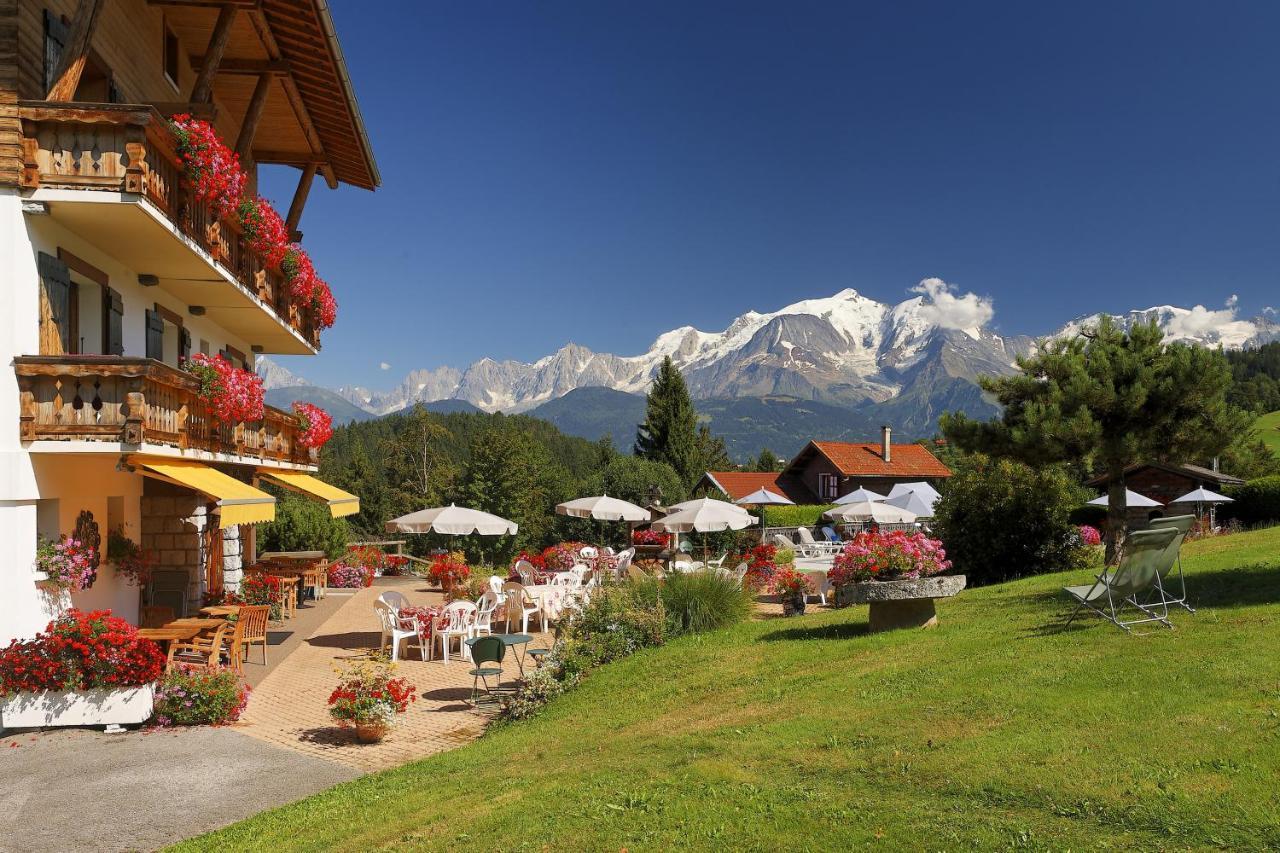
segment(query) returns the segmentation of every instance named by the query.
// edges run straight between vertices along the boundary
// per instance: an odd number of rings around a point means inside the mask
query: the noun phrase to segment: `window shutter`
[[[104,311],[105,319],[104,352],[109,355],[122,356],[124,352],[123,341],[123,304],[121,295],[109,287],[104,289]]]
[[[71,352],[70,308],[71,283],[68,266],[57,258],[42,252],[38,256],[38,271],[41,283],[40,328],[40,355],[61,355]]]
[[[48,92],[53,84],[53,76],[57,71],[69,33],[69,27],[62,22],[61,18],[46,9],[44,15],[45,36],[44,41],[44,84],[43,91]]]
[[[163,361],[164,355],[163,347],[164,321],[161,314],[148,308],[146,314],[146,357],[152,359]]]
[[[192,341],[190,332],[185,328],[180,328],[179,351],[179,365],[184,364],[189,358],[191,354]]]

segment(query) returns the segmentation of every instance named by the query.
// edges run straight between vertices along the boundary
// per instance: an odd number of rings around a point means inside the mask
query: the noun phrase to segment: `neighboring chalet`
[[[260,168],[292,169],[299,182],[283,218],[290,241],[299,241],[302,212],[313,183],[374,189],[380,181],[326,0],[10,0],[0,5],[0,385],[0,644],[43,628],[55,606],[34,571],[38,540],[74,533],[104,549],[112,530],[129,537],[156,558],[151,583],[140,591],[103,560],[93,587],[71,594],[70,603],[83,609],[108,608],[132,622],[143,604],[170,606],[182,616],[210,593],[238,588],[244,561],[253,557],[253,524],[274,518],[275,498],[256,487],[263,479],[285,484],[329,503],[334,516],[357,511],[355,495],[334,502],[332,488],[316,482],[317,452],[303,444],[300,417],[267,405],[261,421],[219,424],[184,362],[193,353],[219,354],[251,371],[258,353],[312,355],[320,349],[320,306],[287,286],[280,264],[246,238],[237,219],[214,210],[187,182],[168,118],[179,113],[205,119],[236,153],[252,190]]]
[[[1168,506],[1174,499],[1201,487],[1221,493],[1225,487],[1243,485],[1245,481],[1240,478],[1197,465],[1158,462],[1137,464],[1125,469],[1124,480],[1126,488]],[[1156,508],[1132,508],[1129,513],[1131,526],[1144,526],[1147,520],[1169,514],[1181,514],[1195,510],[1194,505],[1177,505],[1168,513]],[[1088,481],[1086,485],[1105,494],[1111,479],[1104,475]]]
[[[916,444],[892,444],[890,427],[883,427],[881,443],[861,443],[810,441],[780,473],[728,472],[706,472],[695,488],[695,492],[722,491],[734,501],[763,487],[798,504],[825,504],[861,486],[886,495],[897,483],[926,481],[935,485],[951,476],[951,471],[924,446]]]

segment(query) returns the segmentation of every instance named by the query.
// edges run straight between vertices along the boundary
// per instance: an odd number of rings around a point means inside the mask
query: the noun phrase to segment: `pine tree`
[[[765,447],[760,452],[753,464],[753,470],[757,472],[775,472],[781,469],[781,463],[778,457],[769,448]]]
[[[668,356],[664,358],[652,387],[647,396],[646,420],[638,428],[634,450],[635,455],[651,460],[668,464],[680,475],[688,488],[702,474],[699,470],[697,416],[684,378]]]
[[[1164,344],[1162,332],[1155,323],[1137,325],[1126,333],[1107,318],[1074,338],[1050,342],[1034,357],[1018,359],[1019,373],[1001,378],[984,377],[979,384],[1003,406],[1002,419],[977,423],[960,414],[946,413],[940,421],[945,436],[964,450],[1017,458],[1034,466],[1065,461],[1091,462],[1109,477],[1108,564],[1118,560],[1126,525],[1124,472],[1130,465],[1153,461],[1181,462],[1215,456],[1230,444],[1236,434],[1247,428],[1248,418],[1225,401],[1231,373],[1221,352],[1180,344]]]
[[[703,475],[707,471],[716,471],[733,469],[733,463],[728,454],[723,438],[712,434],[710,428],[707,424],[701,424],[698,428],[695,444],[695,464],[693,474],[693,480],[687,484],[692,487]]]
[[[546,485],[551,475],[545,450],[515,425],[500,424],[479,435],[471,445],[471,454],[460,496],[466,506],[494,514],[518,523],[519,529],[516,537],[472,537],[486,541],[468,543],[469,548],[483,550],[487,556],[510,557],[518,548],[542,542],[544,530],[555,519],[545,509],[548,495]]]

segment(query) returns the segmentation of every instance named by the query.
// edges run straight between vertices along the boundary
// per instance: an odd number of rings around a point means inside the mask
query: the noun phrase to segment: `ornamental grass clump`
[[[831,583],[837,587],[860,582],[918,578],[939,574],[951,568],[941,541],[929,537],[923,533],[909,533],[902,531],[860,533],[833,559],[833,568],[827,573]]]
[[[233,670],[223,667],[212,669],[202,666],[179,664],[166,672],[156,691],[153,723],[158,726],[222,725],[237,721],[247,705],[250,689]]]
[[[154,642],[139,637],[136,628],[107,610],[84,612],[74,608],[47,625],[46,629],[31,640],[15,640],[0,652],[0,697],[28,692],[61,691],[81,691],[99,688],[124,688],[142,686],[156,681],[164,670],[165,656]]]
[[[699,633],[727,627],[745,620],[750,613],[754,597],[730,574],[713,571],[697,571],[687,573],[677,572],[667,576],[660,586],[661,599],[669,631],[672,636],[689,633]]]

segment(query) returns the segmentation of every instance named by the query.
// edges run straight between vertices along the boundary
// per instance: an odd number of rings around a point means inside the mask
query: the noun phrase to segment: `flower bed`
[[[202,666],[180,664],[165,674],[155,693],[154,722],[159,726],[204,725],[221,725],[237,721],[247,705],[250,689],[235,672],[227,668],[209,669]]]
[[[860,533],[833,559],[833,567],[827,574],[833,586],[839,587],[858,582],[921,578],[938,574],[951,568],[941,541],[929,538],[926,534],[896,531],[885,533]]]
[[[183,367],[200,381],[198,396],[208,404],[214,418],[224,424],[257,421],[263,419],[265,408],[265,394],[262,379],[256,373],[236,367],[221,355],[212,356],[202,353],[196,353],[187,359]]]

